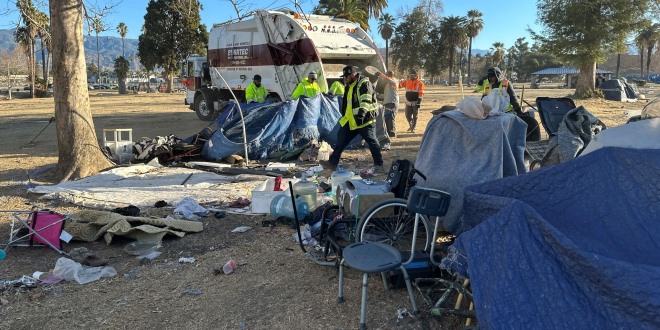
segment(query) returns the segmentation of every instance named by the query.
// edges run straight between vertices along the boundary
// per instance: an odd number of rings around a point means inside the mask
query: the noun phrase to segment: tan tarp
[[[107,244],[110,244],[113,238],[118,235],[138,240],[144,240],[159,241],[167,234],[183,237],[186,232],[202,232],[204,223],[192,221],[125,216],[111,212],[91,210],[83,210],[68,216],[64,229],[73,235],[73,239],[92,242],[98,240],[102,235]]]

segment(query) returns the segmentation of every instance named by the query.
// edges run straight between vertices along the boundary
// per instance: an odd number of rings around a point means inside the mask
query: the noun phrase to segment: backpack
[[[406,198],[405,194],[407,186],[408,181],[408,177],[411,171],[414,167],[413,163],[406,159],[396,160],[392,163],[386,179],[388,183],[391,192],[393,192],[396,198]]]

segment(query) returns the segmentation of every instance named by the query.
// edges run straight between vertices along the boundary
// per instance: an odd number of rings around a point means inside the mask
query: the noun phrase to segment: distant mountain
[[[122,55],[122,40],[120,37],[104,36],[99,36],[98,40],[99,60],[101,68],[111,70],[114,68],[114,59]],[[97,51],[96,36],[84,35],[84,42],[86,62],[97,64]],[[11,51],[17,47],[17,45],[14,40],[14,30],[0,29],[0,51]],[[130,62],[130,55],[137,57],[137,53],[138,39],[124,39],[125,55]],[[131,63],[131,69],[135,69],[136,61]],[[40,49],[40,42],[38,39],[36,48]],[[37,54],[37,61],[41,62],[40,54]]]

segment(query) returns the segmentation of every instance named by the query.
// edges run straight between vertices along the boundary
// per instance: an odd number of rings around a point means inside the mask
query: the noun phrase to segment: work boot
[[[374,175],[379,174],[385,173],[385,169],[383,165],[375,165],[374,168]]]
[[[337,165],[333,165],[330,161],[321,160],[320,162],[319,160],[319,164],[323,166],[324,169],[328,169],[329,170],[334,171],[337,169]]]
[[[387,151],[391,150],[391,144],[389,143],[385,143],[384,145],[383,143],[382,150]]]

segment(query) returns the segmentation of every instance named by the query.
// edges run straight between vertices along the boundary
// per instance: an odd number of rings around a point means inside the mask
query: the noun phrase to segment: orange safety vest
[[[406,80],[401,80],[399,84],[399,88],[405,88],[406,92],[410,91],[414,91],[419,93],[419,97],[423,97],[424,93],[424,84],[421,80],[417,79],[413,80],[405,79]]]

